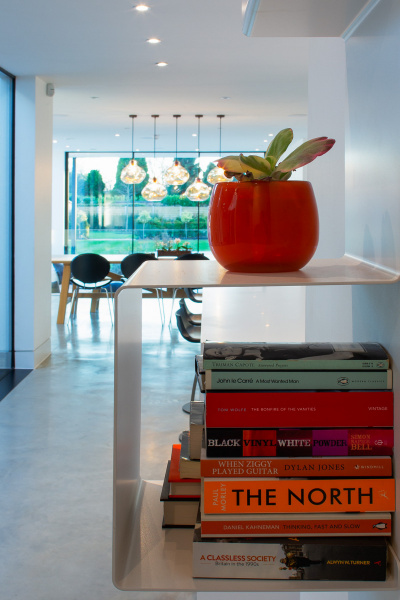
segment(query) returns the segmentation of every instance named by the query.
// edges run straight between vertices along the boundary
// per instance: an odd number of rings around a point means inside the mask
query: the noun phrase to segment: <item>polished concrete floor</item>
[[[26,377],[0,403],[0,599],[13,600],[195,600],[195,594],[167,592],[122,592],[113,587],[111,573],[113,425],[113,366],[114,334],[106,302],[101,302],[100,313],[93,316],[89,313],[89,301],[81,299],[76,320],[64,325],[55,325],[58,297],[53,295],[52,356]],[[199,351],[199,345],[187,342],[181,338],[175,326],[162,328],[156,301],[144,300],[144,317],[142,437],[142,473],[148,479],[162,479],[172,444],[177,442],[180,431],[187,428],[188,417],[180,408],[190,397],[195,353]],[[345,600],[347,593],[266,593],[249,594],[199,593],[196,600],[242,600],[246,598],[276,600],[307,600],[312,596],[318,599]]]
[[[193,594],[162,592],[156,593],[122,592],[113,587],[111,576],[113,421],[113,332],[106,302],[101,302],[100,315],[90,316],[88,302],[81,299],[77,318],[64,326],[55,325],[58,296],[53,296],[52,356],[32,372],[0,403],[0,597],[9,600],[110,600],[119,599],[192,600]],[[180,408],[190,397],[192,377],[194,346],[181,338],[176,328],[161,327],[156,301],[146,300],[144,304],[144,348],[143,371],[146,393],[143,402],[143,435],[148,449],[143,457],[143,473],[151,479],[162,479],[172,444],[178,441],[179,432],[187,427],[188,417]],[[148,366],[156,358],[160,377]],[[163,381],[162,371],[168,371],[168,386]]]

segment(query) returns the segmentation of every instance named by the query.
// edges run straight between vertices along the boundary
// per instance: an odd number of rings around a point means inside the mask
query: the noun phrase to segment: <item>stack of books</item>
[[[172,444],[171,457],[167,464],[160,499],[163,503],[163,527],[191,527],[195,524],[199,508],[199,504],[201,488],[201,478],[181,477],[180,466],[181,444]]]
[[[192,473],[201,474],[201,509],[196,520],[193,545],[193,577],[342,580],[385,580],[387,543],[391,530],[391,513],[395,508],[395,492],[392,474],[393,424],[392,376],[387,353],[378,343],[324,344],[246,344],[209,342],[203,345],[203,354],[196,362],[199,379],[205,392],[204,442],[199,461],[186,450],[186,463],[192,466]],[[190,446],[190,434],[185,444]],[[200,472],[193,469],[199,463]]]

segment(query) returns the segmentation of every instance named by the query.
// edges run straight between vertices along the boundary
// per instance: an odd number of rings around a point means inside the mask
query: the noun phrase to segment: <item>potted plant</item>
[[[211,197],[208,221],[208,233],[210,249],[218,262],[226,269],[239,272],[285,272],[298,270],[307,264],[316,251],[319,237],[319,226],[317,205],[311,183],[307,181],[288,181],[293,171],[309,163],[330,150],[336,141],[325,137],[315,138],[304,143],[278,163],[293,139],[293,131],[289,128],[279,132],[266,150],[264,157],[253,155],[226,156],[216,161],[219,167],[223,168],[226,176],[235,180],[215,184]]]
[[[182,242],[180,238],[176,238],[173,240],[164,241],[156,243],[157,256],[182,256],[180,255],[191,253],[192,248],[188,243]]]

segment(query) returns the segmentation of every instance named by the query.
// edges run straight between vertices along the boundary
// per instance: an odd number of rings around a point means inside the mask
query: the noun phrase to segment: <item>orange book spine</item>
[[[371,457],[367,456],[355,457],[329,457],[317,458],[309,457],[267,458],[263,457],[241,458],[206,458],[204,452],[201,458],[201,477],[294,477],[299,476],[308,477],[331,477],[335,478],[342,477],[369,477],[373,476],[388,477],[392,476],[392,464],[391,457]]]
[[[395,510],[395,482],[393,478],[383,479],[311,479],[248,479],[236,478],[211,479],[205,478],[203,482],[203,499],[204,513],[209,514],[273,513],[338,512],[390,512]]]

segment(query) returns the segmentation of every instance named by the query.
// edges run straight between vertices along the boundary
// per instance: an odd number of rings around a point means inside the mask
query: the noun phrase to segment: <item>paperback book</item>
[[[199,459],[201,450],[204,428],[204,416],[205,406],[204,401],[197,401],[190,401],[190,420],[189,424],[190,438],[190,445],[189,449],[190,459]]]
[[[169,495],[170,485],[168,480],[170,464],[170,461],[168,461],[160,497],[160,500],[163,504],[163,518],[162,527],[166,528],[171,527],[193,527],[196,521],[199,508],[199,498],[191,497],[173,497]]]
[[[281,513],[269,514],[244,514],[240,515],[220,514],[205,514],[201,511],[201,537],[245,537],[302,536],[391,536],[391,513],[325,513],[285,514]]]
[[[326,428],[310,429],[283,428],[277,429],[251,429],[222,427],[218,428],[206,427],[206,452],[208,457],[274,456],[387,456],[392,455],[394,440],[393,428],[383,428],[374,427],[366,428],[330,429]]]
[[[335,478],[350,477],[390,477],[392,473],[392,457],[371,457],[367,456],[349,457],[274,457],[265,458],[261,457],[223,458],[210,458],[206,456],[206,452],[203,447],[200,462],[200,473],[202,477],[272,477],[276,478],[293,477],[305,477],[310,478],[331,477]]]
[[[379,390],[392,389],[392,370],[380,371],[347,371],[343,370],[337,371],[269,371],[264,373],[251,371],[221,371],[205,370],[205,391],[214,390],[337,390],[348,389],[352,390],[371,389]]]
[[[180,463],[179,467],[180,471],[181,478],[200,478],[200,458],[196,459],[192,459],[190,456],[190,450],[191,440],[189,431],[183,431],[181,435],[181,440]]]
[[[285,579],[302,580],[381,581],[386,580],[387,546],[385,537],[328,537],[290,538],[286,537],[262,538],[205,538],[201,536],[201,525],[197,523],[194,531],[193,542],[193,576],[209,578]]]
[[[206,427],[272,428],[296,428],[303,427],[310,428],[393,427],[393,392],[384,390],[374,391],[366,390],[362,391],[259,391],[245,391],[207,392],[206,397]]]
[[[395,508],[395,480],[390,478],[324,479],[225,478],[202,478],[202,493],[203,509],[205,514],[225,514],[262,513],[359,512],[393,512]]]
[[[206,369],[221,370],[339,370],[387,370],[389,366],[389,356],[383,347],[377,343],[287,343],[283,344],[275,343],[259,343],[213,342],[204,342],[202,368]]]

